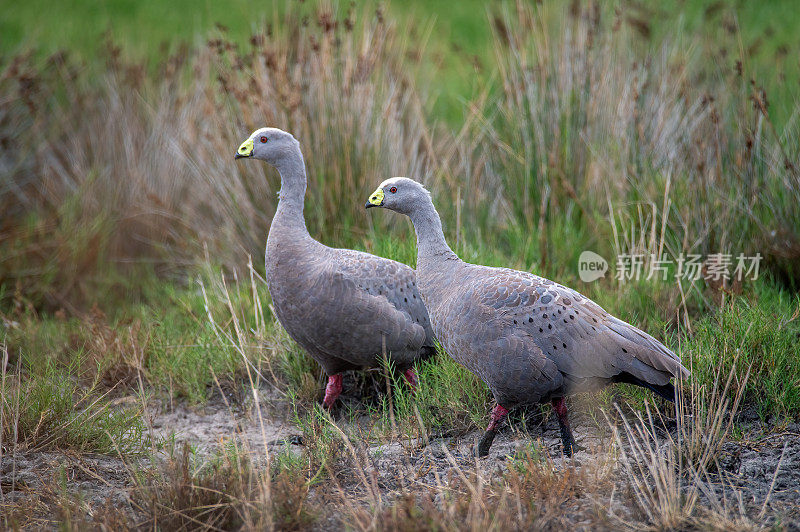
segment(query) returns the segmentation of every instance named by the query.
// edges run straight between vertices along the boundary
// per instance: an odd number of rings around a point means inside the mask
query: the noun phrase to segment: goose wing
[[[681,363],[679,357],[654,338],[635,327],[611,315],[594,302],[572,289],[526,272],[492,268],[494,275],[485,277],[484,283],[494,285],[494,291],[486,290],[483,303],[492,307],[505,322],[511,336],[523,334],[529,337],[569,380],[575,383],[595,379],[608,379],[625,372],[654,385],[667,384],[671,376],[688,376],[688,371]]]

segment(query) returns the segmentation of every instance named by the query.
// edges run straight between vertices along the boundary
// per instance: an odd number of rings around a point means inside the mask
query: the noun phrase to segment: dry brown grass
[[[763,526],[764,511],[759,514],[747,511],[742,504],[743,497],[740,489],[719,473],[722,446],[728,439],[736,417],[749,372],[745,373],[744,382],[739,381],[735,366],[727,376],[718,371],[712,383],[702,384],[692,379],[683,393],[679,393],[674,408],[675,430],[664,430],[664,419],[648,407],[644,413],[636,413],[630,421],[620,414],[621,424],[611,424],[619,454],[621,469],[630,486],[633,501],[640,511],[646,525],[662,530],[689,529],[756,529]],[[763,509],[768,505],[769,493],[763,502]]]
[[[84,319],[86,324],[78,329],[88,333],[82,348],[85,352],[86,359],[82,363],[82,367],[88,371],[80,376],[92,386],[96,386],[119,393],[136,389],[146,370],[150,348],[147,335],[142,329],[141,320],[132,320],[128,323],[121,323],[117,328],[110,325],[106,315],[95,305]]]
[[[607,500],[606,494],[613,486],[613,469],[608,461],[600,459],[587,465],[571,463],[556,463],[553,459],[528,450],[515,457],[508,457],[508,468],[502,473],[485,468],[478,462],[469,463],[455,457],[443,446],[447,464],[439,464],[435,482],[432,486],[423,484],[403,489],[391,497],[384,493],[385,502],[372,500],[366,505],[349,505],[352,525],[362,530],[560,530],[582,522],[604,523],[604,512],[594,501],[600,499]]]
[[[777,270],[792,270],[784,256],[796,247],[797,232],[786,228],[800,224],[798,189],[800,176],[793,165],[797,127],[791,123],[778,134],[765,107],[763,90],[748,78],[749,73],[716,66],[719,58],[696,53],[708,45],[702,36],[679,33],[682,41],[644,42],[623,9],[612,15],[595,2],[553,9],[520,2],[495,20],[496,35],[495,59],[502,85],[497,102],[488,101],[483,116],[469,132],[490,145],[484,172],[470,171],[456,174],[450,188],[462,187],[465,211],[482,213],[480,227],[487,228],[497,219],[518,228],[518,239],[536,230],[541,263],[572,264],[575,258],[558,234],[560,224],[595,225],[590,231],[602,242],[615,237],[615,252],[637,252],[626,248],[625,229],[632,229],[661,244],[645,252],[665,254],[766,251]],[[731,41],[714,45],[736,49],[736,36],[727,36]],[[779,247],[769,243],[777,239],[783,242]]]
[[[3,250],[1,284],[22,283],[22,292],[38,306],[71,310],[103,288],[109,263],[124,270],[127,263],[151,262],[174,271],[202,256],[204,243],[218,262],[232,264],[250,254],[259,257],[275,204],[278,179],[266,165],[233,163],[232,151],[251,130],[267,124],[292,131],[303,145],[314,199],[306,209],[311,231],[336,235],[368,220],[355,206],[344,216],[334,207],[354,204],[379,177],[404,173],[424,179],[432,174],[432,153],[416,85],[404,59],[412,47],[400,28],[367,12],[358,24],[330,24],[331,11],[321,6],[315,22],[309,25],[290,14],[277,35],[255,34],[248,48],[240,51],[221,34],[199,49],[182,51],[160,64],[157,76],[148,76],[146,66],[128,63],[113,45],[100,84],[84,79],[70,61],[60,56],[41,66],[22,56],[0,66],[0,91],[4,96],[0,127],[5,156],[4,186],[0,191],[0,209],[5,213],[0,231]]]
[[[3,500],[0,504],[2,515],[0,523],[9,530],[40,530],[58,526],[68,530],[89,530],[99,526],[105,526],[107,530],[118,530],[123,532],[134,529],[131,517],[109,499],[104,504],[94,505],[87,502],[81,495],[68,489],[68,481],[65,477],[65,469],[44,472],[40,485],[26,487],[21,495],[18,491],[15,500]]]
[[[191,453],[185,444],[177,456],[170,458],[164,465],[153,472],[155,476],[148,479],[134,491],[134,500],[141,506],[148,517],[143,525],[149,528],[161,528],[169,530],[210,530],[244,528],[252,530],[272,528],[271,516],[259,503],[267,500],[270,479],[262,473],[254,471],[246,457],[224,455],[217,461],[194,470],[194,466],[190,463]]]

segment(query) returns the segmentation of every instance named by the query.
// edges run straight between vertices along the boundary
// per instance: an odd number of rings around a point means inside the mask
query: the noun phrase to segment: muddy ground
[[[481,434],[477,431],[456,437],[433,438],[427,441],[355,442],[369,479],[376,479],[384,503],[390,502],[401,492],[428,492],[452,477],[457,471],[482,474],[487,480],[501,475],[520,454],[535,448],[556,471],[574,467],[615,467],[607,452],[612,446],[612,435],[608,427],[573,408],[573,429],[579,445],[584,448],[571,459],[563,458],[557,422],[552,415],[525,427],[513,422],[498,435],[487,458],[475,459],[472,448]],[[148,407],[147,418],[156,456],[164,459],[185,443],[191,445],[198,460],[213,456],[216,451],[235,440],[242,449],[249,450],[257,464],[264,457],[264,441],[270,453],[289,452],[301,453],[303,444],[298,429],[289,420],[290,408],[283,398],[264,388],[259,399],[262,422],[252,399],[237,403],[217,395],[204,406],[189,407],[183,404],[155,404]],[[725,443],[711,484],[717,496],[746,509],[750,516],[765,511],[789,530],[800,530],[800,423],[769,427],[752,421],[745,424],[743,436]],[[57,516],[47,515],[48,491],[58,481],[92,509],[112,504],[136,519],[138,510],[132,505],[129,494],[133,484],[133,469],[137,464],[115,457],[62,452],[21,452],[3,457],[0,482],[3,508],[7,508],[37,496],[42,515],[30,522],[37,528],[48,521],[56,528]],[[636,510],[610,492],[607,497],[592,501],[574,501],[564,506],[564,525],[577,528],[597,528],[599,522],[612,530],[637,517]],[[316,523],[314,528],[336,530],[343,526],[336,507]],[[351,487],[355,500],[365,489],[357,471],[350,471]],[[354,432],[353,422],[339,415],[336,423],[348,433]],[[603,508],[604,517],[598,518],[597,505]]]

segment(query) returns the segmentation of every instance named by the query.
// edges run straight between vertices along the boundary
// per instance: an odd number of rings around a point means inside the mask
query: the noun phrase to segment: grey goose
[[[306,226],[303,211],[307,183],[304,159],[298,142],[291,134],[276,128],[262,128],[254,132],[238,148],[234,158],[249,158],[263,160],[277,169],[281,178],[279,201],[268,235],[265,259],[267,283],[277,318],[293,340],[321,365],[328,377],[323,405],[330,409],[342,391],[342,371],[378,367],[385,352],[413,389],[417,382],[412,365],[417,358],[435,352],[435,346],[428,314],[416,288],[416,276],[413,269],[401,263],[354,250],[327,247],[310,236]]]
[[[564,397],[577,392],[594,390],[612,382],[625,382],[642,386],[672,401],[676,393],[670,379],[690,375],[678,356],[650,335],[611,315],[594,302],[574,290],[528,272],[471,264],[460,260],[445,241],[441,222],[428,191],[420,184],[408,178],[398,177],[385,180],[370,197],[365,207],[382,207],[409,216],[414,225],[417,241],[417,287],[428,310],[436,338],[451,357],[483,380],[491,390],[496,401],[487,430],[476,448],[478,456],[487,455],[498,428],[509,410],[520,405],[551,402],[559,422],[564,454],[570,457],[576,445],[569,424]]]

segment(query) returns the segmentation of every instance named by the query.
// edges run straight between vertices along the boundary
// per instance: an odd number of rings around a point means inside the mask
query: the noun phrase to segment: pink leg
[[[342,391],[342,386],[343,378],[341,374],[328,376],[328,381],[325,392],[325,396],[323,402],[324,407],[329,410],[331,409],[334,403]]]
[[[488,455],[489,450],[500,425],[508,413],[508,409],[499,404],[497,404],[493,409],[490,416],[490,422],[484,435],[479,442],[476,451],[477,457],[482,457]]]
[[[498,430],[499,426],[505,418],[509,411],[501,405],[497,404],[493,409],[490,415],[490,422],[486,430],[494,431]]]
[[[418,379],[414,369],[410,368],[403,373],[403,375],[405,380],[408,384],[414,394],[417,390],[418,386]]]
[[[568,413],[565,400],[563,397],[551,399],[551,404],[558,418],[564,453],[567,457],[571,457],[574,451],[579,449],[574,440],[568,418]]]

